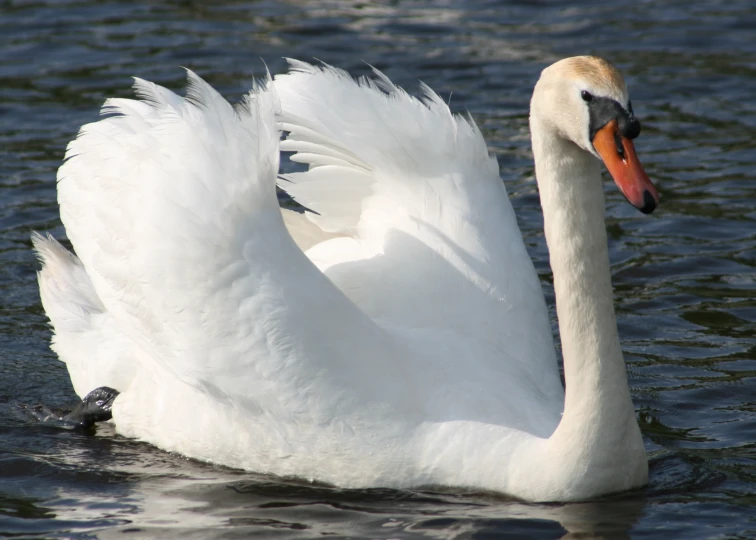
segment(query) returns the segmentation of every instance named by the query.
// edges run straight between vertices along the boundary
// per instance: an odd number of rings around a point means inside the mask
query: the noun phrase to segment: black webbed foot
[[[73,426],[86,429],[93,427],[95,423],[110,420],[112,417],[112,406],[115,399],[119,394],[118,391],[109,387],[100,387],[93,390],[85,396],[79,404],[68,414],[63,417],[62,421]]]

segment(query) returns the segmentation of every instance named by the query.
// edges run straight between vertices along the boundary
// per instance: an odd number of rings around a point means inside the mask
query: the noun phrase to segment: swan
[[[561,60],[543,70],[532,96],[530,118],[533,152],[554,281],[566,390],[562,385],[544,296],[495,161],[473,119],[453,115],[442,99],[425,85],[420,98],[412,97],[379,72],[357,81],[336,68],[290,60],[289,72],[259,83],[234,107],[191,71],[185,98],[152,83],[135,78],[136,99],[107,99],[101,120],[85,125],[68,147],[57,185],[61,218],[76,256],[49,235],[34,234],[33,243],[43,267],[38,275],[42,303],[54,329],[51,347],[67,365],[75,391],[83,397],[96,388],[114,389],[111,413],[117,432],[193,458],[242,469],[333,484],[344,488],[446,486],[498,492],[527,501],[575,501],[643,486],[648,480],[647,458],[630,395],[613,306],[600,166],[602,161],[630,204],[650,214],[660,197],[639,162],[632,141],[640,132],[621,72],[599,57],[580,56]],[[275,182],[307,209],[303,214],[279,208]],[[308,169],[278,177],[280,150]]]

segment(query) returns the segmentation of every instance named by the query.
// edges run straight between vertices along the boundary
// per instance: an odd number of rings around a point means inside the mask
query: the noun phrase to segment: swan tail
[[[118,332],[113,319],[102,304],[80,260],[50,235],[44,235],[34,232],[32,236],[32,243],[42,266],[38,278],[42,303],[54,330],[51,348],[67,365],[75,391],[82,397],[97,386],[107,385],[125,389],[133,376],[133,351],[127,339]]]

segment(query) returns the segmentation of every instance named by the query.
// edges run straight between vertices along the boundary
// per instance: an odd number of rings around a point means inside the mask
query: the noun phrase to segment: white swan
[[[571,501],[641,486],[647,481],[647,461],[628,388],[613,309],[599,157],[632,204],[649,213],[659,197],[637,161],[631,140],[639,131],[622,77],[609,63],[594,57],[574,57],[545,68],[533,95],[530,120],[537,174],[554,277],[567,392],[563,392],[541,285],[527,254],[496,163],[473,120],[453,116],[441,99],[425,86],[422,101],[409,96],[382,75],[357,83],[339,70],[292,61],[290,72],[252,90],[236,109],[191,72],[186,99],[140,79],[134,85],[141,100],[109,99],[102,110],[110,116],[82,128],[57,176],[61,216],[77,257],[49,237],[35,236],[34,243],[44,266],[39,276],[42,301],[54,327],[53,348],[66,363],[78,394],[106,385],[120,390],[112,411],[118,432],[191,457],[249,470],[302,477],[346,487],[447,485],[492,490],[532,501]],[[310,170],[281,178],[280,185],[314,213],[282,219],[275,192],[280,128],[290,134],[280,145]]]

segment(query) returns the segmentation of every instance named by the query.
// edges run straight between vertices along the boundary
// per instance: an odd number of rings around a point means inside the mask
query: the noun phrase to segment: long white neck
[[[605,226],[605,204],[598,159],[557,134],[533,117],[531,124],[536,171],[545,223],[545,232],[553,275],[563,355],[566,389],[565,407],[561,422],[548,444],[550,454],[574,475],[583,474],[586,482],[639,485],[646,481],[647,461],[631,398],[615,318]]]
[[[553,275],[566,381],[565,417],[579,416],[591,420],[603,414],[605,408],[610,407],[614,416],[621,409],[632,409],[614,311],[604,214],[605,204],[598,160],[572,143],[563,139],[535,142],[536,172],[544,215],[544,224]]]

